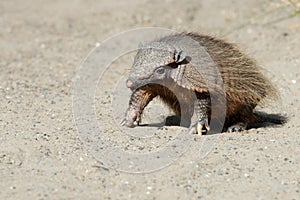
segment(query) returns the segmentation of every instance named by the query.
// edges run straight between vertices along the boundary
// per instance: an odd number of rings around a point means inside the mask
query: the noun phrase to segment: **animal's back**
[[[256,61],[246,55],[235,45],[226,41],[209,36],[189,33],[185,35],[198,42],[200,46],[205,48],[212,60],[216,65],[223,80],[225,93],[228,106],[227,113],[229,115],[235,114],[240,107],[248,107],[252,109],[259,103],[263,101],[265,97],[276,98],[277,94],[276,90],[271,83],[261,72],[261,70]],[[190,66],[185,72],[188,80],[197,88],[203,87],[203,77],[196,71],[201,70],[201,66]],[[171,42],[173,37],[175,40],[179,35],[172,35],[161,39],[162,42],[167,41]],[[214,92],[213,90],[208,92]]]

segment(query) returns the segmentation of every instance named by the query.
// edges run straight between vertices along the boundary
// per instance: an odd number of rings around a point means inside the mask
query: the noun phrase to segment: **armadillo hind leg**
[[[148,104],[155,96],[153,93],[149,92],[149,90],[145,89],[139,89],[132,93],[129,103],[129,107],[126,112],[125,117],[121,120],[120,124],[129,127],[133,127],[135,121],[138,125],[141,121],[141,116],[144,109]]]
[[[229,127],[228,126],[227,132],[240,132],[246,130],[247,126],[247,124],[245,123],[240,122],[242,123],[238,123]]]
[[[207,98],[195,100],[194,105],[194,109],[193,114],[191,120],[190,128],[189,133],[194,134],[202,134],[202,132],[206,132],[209,131],[210,128],[208,123],[209,123],[208,115],[209,109],[208,110],[210,102],[208,96]]]
[[[242,105],[239,109],[239,110],[235,115],[228,117],[227,130],[227,132],[239,132],[243,131],[247,129],[249,125],[253,124],[256,120],[256,118],[254,114],[253,113],[253,107],[249,106],[246,106]],[[226,131],[226,126],[225,124],[225,130],[223,131]]]

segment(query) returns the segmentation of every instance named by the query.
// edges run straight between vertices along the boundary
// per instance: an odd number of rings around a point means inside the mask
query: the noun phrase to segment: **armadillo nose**
[[[133,86],[133,82],[129,80],[127,80],[126,83],[127,88],[132,88]]]

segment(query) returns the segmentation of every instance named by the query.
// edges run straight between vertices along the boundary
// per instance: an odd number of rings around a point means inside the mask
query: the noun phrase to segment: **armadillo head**
[[[159,42],[152,42],[152,43],[140,46],[138,51],[135,57],[133,66],[131,70],[127,81],[125,85],[133,91],[143,86],[151,84],[163,84],[164,82],[169,80],[172,72],[178,65],[181,62],[186,58],[185,52],[176,49],[170,45],[165,43]]]

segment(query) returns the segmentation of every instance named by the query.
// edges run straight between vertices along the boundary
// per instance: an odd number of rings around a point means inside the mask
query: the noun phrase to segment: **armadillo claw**
[[[195,124],[197,125],[191,126],[189,133],[192,134],[197,134],[202,135],[203,132],[207,132],[211,129],[210,128],[208,124],[208,120],[206,119],[202,120],[200,120]],[[205,127],[205,131],[204,129]]]
[[[122,126],[126,125],[125,124],[125,118],[121,119],[122,120],[118,123]]]
[[[247,124],[243,123],[238,123],[234,125],[233,125],[228,128],[227,132],[240,132],[246,130]]]
[[[197,134],[197,130],[196,127],[191,127],[189,131],[189,134]],[[202,131],[201,133],[198,135],[202,135]]]
[[[132,121],[125,118],[127,117],[125,117],[120,121],[120,125],[122,126],[133,127],[133,123],[135,122]]]
[[[132,127],[134,126],[134,122],[137,122],[138,125],[140,122],[141,121],[139,112],[134,110],[128,110],[124,118],[120,121],[120,125],[123,126]]]
[[[197,123],[197,130],[198,134],[201,134],[202,136],[203,125],[199,123]]]

